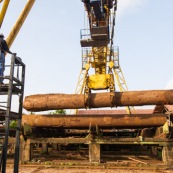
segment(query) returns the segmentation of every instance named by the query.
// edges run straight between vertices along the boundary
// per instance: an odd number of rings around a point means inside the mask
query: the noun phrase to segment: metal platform
[[[15,143],[14,164],[14,173],[18,173],[19,157],[20,140],[21,120],[22,116],[23,98],[24,90],[25,70],[25,65],[20,58],[13,55],[12,55],[11,59],[11,63],[10,65],[6,65],[6,70],[5,72],[9,74],[5,76],[0,76],[0,78],[4,78],[4,84],[0,84],[0,120],[3,125],[1,129],[1,133],[0,136],[1,136],[3,140],[2,145],[1,157],[0,164],[0,168],[2,172],[3,173],[7,172],[6,171],[7,157],[7,153],[9,142],[9,134],[11,134],[10,124],[12,120],[15,120],[15,127],[13,127],[13,135],[15,130]],[[17,108],[18,106],[18,110],[15,112],[12,111],[12,105],[14,101]],[[18,100],[17,105],[16,104],[16,100],[13,101],[13,96],[16,96]]]
[[[109,42],[109,40],[98,40],[86,39],[82,39],[84,40],[80,40],[81,46],[82,47],[98,47],[107,46]]]

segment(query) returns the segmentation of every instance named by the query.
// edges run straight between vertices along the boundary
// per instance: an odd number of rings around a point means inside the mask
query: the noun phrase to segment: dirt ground
[[[173,165],[169,166],[165,165],[159,158],[140,153],[141,154],[132,154],[128,153],[119,155],[113,152],[109,153],[105,152],[102,155],[101,159],[101,163],[89,163],[88,158],[88,152],[84,150],[85,151],[54,151],[50,154],[40,154],[39,150],[36,151],[34,157],[30,162],[21,162],[19,166],[19,173],[152,173],[156,172],[161,173],[173,173]],[[11,159],[7,161],[7,173],[13,173],[13,156]]]
[[[55,160],[48,158],[34,159],[33,161],[26,163],[20,163],[19,168],[19,173],[140,173],[152,173],[156,172],[161,173],[173,173],[173,166],[168,166],[164,165],[161,161],[153,159],[149,159],[146,157],[140,157],[140,159],[134,156],[130,156],[130,158],[135,159],[135,161],[127,158],[123,157],[123,160],[109,161],[102,163],[89,163],[88,161],[84,160]],[[7,173],[13,173],[13,163],[11,162],[7,164]]]
[[[156,172],[161,173],[173,173],[173,168],[172,170],[166,169],[168,170],[153,170],[135,169],[137,170],[130,168],[111,168],[92,168],[94,169],[88,168],[59,168],[44,166],[30,167],[26,167],[20,166],[19,173],[140,173],[152,173]],[[7,173],[13,173],[13,168],[7,167]]]

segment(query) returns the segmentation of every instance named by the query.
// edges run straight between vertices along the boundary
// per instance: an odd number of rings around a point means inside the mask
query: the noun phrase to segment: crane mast
[[[112,19],[115,19],[115,14],[117,5],[117,1],[113,0],[81,0],[84,4],[87,13],[89,24],[89,28],[87,29],[81,30],[81,47],[83,47],[82,52],[82,59],[84,60],[82,69],[86,69],[86,75],[84,80],[85,86],[84,91],[86,99],[86,107],[89,107],[89,102],[87,105],[88,95],[92,90],[102,90],[109,89],[113,94],[115,90],[114,77],[112,71],[114,65],[113,58],[113,50],[112,52],[113,44],[113,37],[112,32],[110,32],[114,30],[113,26],[114,27]],[[89,71],[90,67],[94,69],[94,74],[89,75]],[[112,26],[112,30],[111,29]]]
[[[117,8],[117,0],[81,0],[84,4],[85,10],[87,15],[88,27],[81,30],[80,35],[81,33],[81,39],[80,41],[82,49],[82,68],[78,80],[77,86],[75,92],[76,94],[80,94],[84,93],[85,99],[85,104],[86,108],[90,108],[89,101],[89,94],[94,90],[110,90],[110,98],[111,104],[113,99],[116,85],[118,86],[120,91],[129,91],[122,71],[119,62],[119,48],[114,46],[113,42],[114,38],[114,34],[115,20]],[[127,114],[131,114],[131,108],[134,114],[135,112],[134,107],[126,107]],[[115,106],[112,103],[110,106],[111,107]],[[92,74],[88,73],[92,70]]]

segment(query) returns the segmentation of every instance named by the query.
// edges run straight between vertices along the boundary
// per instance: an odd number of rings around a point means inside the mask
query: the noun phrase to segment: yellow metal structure
[[[10,48],[14,41],[22,26],[30,11],[35,2],[35,0],[28,0],[28,1],[20,15],[11,31],[6,40],[7,43],[9,47]]]
[[[122,70],[120,66],[119,59],[119,49],[116,50],[118,51],[114,52],[114,64],[113,69],[116,81],[120,91],[122,91],[120,92],[128,91],[127,83],[126,83]],[[127,106],[126,108],[126,112],[129,114],[133,113],[137,113],[136,112],[134,108],[135,107],[131,107]]]
[[[118,87],[120,92],[128,91],[128,89],[122,70],[119,61],[119,51],[118,47],[115,47],[112,54],[113,54],[113,60],[108,62],[108,66],[113,72],[113,74],[98,74],[89,76],[89,84],[88,82],[89,88],[90,88],[94,90],[100,89],[98,90],[110,88],[108,87],[111,86],[111,77],[114,78],[113,83],[114,81],[113,85],[117,84]],[[84,88],[86,83],[86,78],[89,68],[83,68],[80,73],[77,85],[75,92],[77,94],[81,94],[84,92]],[[89,51],[85,51],[85,53],[82,58],[86,60],[84,61],[90,62],[92,68],[96,68],[95,63],[94,61],[92,49],[87,50]],[[135,111],[134,107],[126,107],[126,110],[128,114],[135,113]],[[107,49],[107,55],[109,58],[110,54],[110,50],[108,49]],[[76,112],[77,114],[77,109]]]
[[[90,89],[97,90],[108,89],[110,87],[111,75],[109,74],[95,74],[97,75],[93,75],[89,76],[89,81],[88,86]]]
[[[10,2],[10,0],[5,0],[4,1],[0,14],[0,29],[1,27],[3,22],[7,9]],[[3,0],[1,0],[0,3],[3,1]]]
[[[93,47],[86,53],[88,54],[83,54],[83,59],[85,59],[85,63],[81,71],[75,93],[80,94],[84,91],[84,93],[89,93],[93,90],[98,90],[109,89],[113,93],[115,89],[115,84],[114,80],[113,71],[117,81],[120,91],[128,91],[127,86],[122,72],[120,66],[116,67],[116,60],[112,60],[117,56],[112,55],[112,46],[110,49],[108,46],[108,37],[110,33],[107,28],[111,26],[111,18],[114,19],[114,17],[111,17],[111,12],[115,17],[116,8],[114,6],[114,12],[112,13],[109,6],[108,2],[103,5],[104,17],[99,19],[94,15],[94,11],[87,11],[88,13],[90,24],[89,28],[93,39],[98,41]],[[16,22],[6,40],[9,47],[10,48],[14,41],[21,28],[31,9],[35,2],[35,0],[28,0],[22,12]],[[2,25],[10,0],[4,0],[4,1],[0,14],[0,26]],[[94,70],[94,74],[89,75],[89,70],[91,66]],[[128,107],[126,112],[130,113],[130,109]],[[112,45],[113,34],[112,32],[111,44]],[[87,4],[85,4],[86,10],[88,10],[87,8]],[[100,47],[99,42],[103,42],[101,45]],[[0,3],[3,2],[3,0],[0,0]],[[99,27],[99,30],[96,28]],[[114,24],[114,20],[112,24]]]
[[[110,1],[96,0],[98,1],[90,1],[90,3],[84,0],[83,0],[87,14],[89,24],[90,38],[81,38],[81,46],[84,47],[82,51],[82,60],[84,65],[85,62],[89,63],[93,73],[94,69],[94,74],[89,74],[90,71],[85,69],[83,65],[80,75],[77,85],[75,94],[78,94],[84,92],[85,96],[85,100],[88,100],[88,94],[90,94],[92,90],[102,90],[109,89],[111,98],[113,99],[115,90],[115,81],[121,92],[128,91],[127,85],[119,63],[119,52],[118,48],[113,49],[113,42],[114,30],[116,11],[117,1],[115,1],[113,6],[113,0],[112,2],[112,7]],[[130,114],[132,108],[134,111],[134,108],[126,107],[127,114]],[[83,36],[89,35],[88,33],[84,33]],[[101,7],[103,7],[101,11],[100,10]],[[83,76],[83,79],[80,77]],[[84,29],[85,31],[88,29]]]

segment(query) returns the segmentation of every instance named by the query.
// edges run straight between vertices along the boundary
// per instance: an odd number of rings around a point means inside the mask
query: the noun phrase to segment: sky
[[[81,68],[81,60],[80,29],[84,29],[84,25],[86,21],[83,3],[79,0],[70,0],[66,1],[52,0],[48,1],[44,0],[36,0],[34,5],[11,48],[11,52],[16,52],[26,65],[25,96],[36,94],[59,93],[65,93],[70,94],[74,93]],[[173,89],[173,70],[172,66],[173,62],[173,13],[172,9],[173,5],[173,0],[119,0],[117,9],[114,42],[114,46],[119,46],[120,56],[119,56],[121,68],[125,77],[129,90]],[[26,3],[28,0],[11,0],[9,6],[5,19],[1,28],[1,32],[7,37]]]

